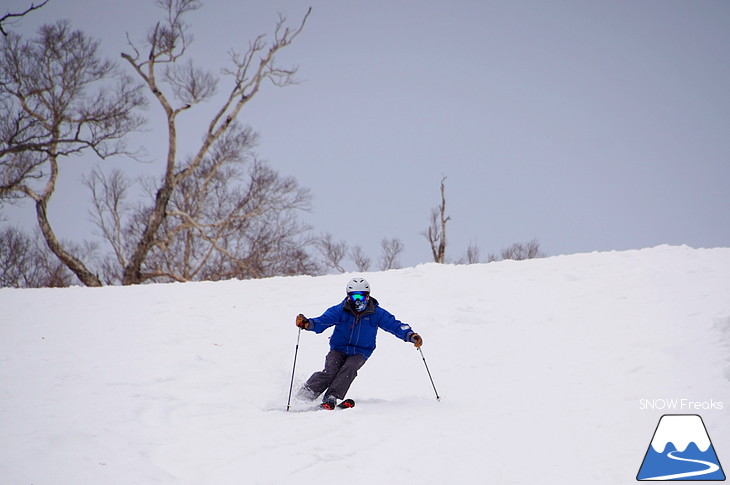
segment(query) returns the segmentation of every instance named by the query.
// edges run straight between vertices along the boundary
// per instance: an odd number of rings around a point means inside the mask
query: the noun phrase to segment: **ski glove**
[[[417,349],[421,347],[423,343],[423,339],[422,338],[419,334],[415,333],[411,335],[410,340],[414,345]]]
[[[305,330],[309,328],[309,319],[306,318],[303,314],[299,314],[296,318],[296,326]]]

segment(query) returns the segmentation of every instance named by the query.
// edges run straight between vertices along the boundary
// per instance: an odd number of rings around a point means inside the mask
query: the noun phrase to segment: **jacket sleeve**
[[[318,317],[309,319],[309,320],[313,325],[307,330],[313,331],[318,334],[323,332],[328,328],[336,324],[341,320],[342,310],[342,303],[329,308],[325,312],[325,313]]]
[[[384,309],[378,308],[381,313],[378,320],[378,326],[384,330],[407,342],[409,341],[411,336],[415,333],[408,324],[402,322],[395,318],[396,317]]]

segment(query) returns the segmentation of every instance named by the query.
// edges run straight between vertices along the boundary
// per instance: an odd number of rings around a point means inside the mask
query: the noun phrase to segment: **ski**
[[[346,409],[351,408],[355,406],[355,401],[352,399],[347,399],[338,404],[330,404],[326,403],[304,405],[303,403],[299,404],[300,405],[295,404],[288,409],[287,408],[287,412],[306,412],[328,410]]]

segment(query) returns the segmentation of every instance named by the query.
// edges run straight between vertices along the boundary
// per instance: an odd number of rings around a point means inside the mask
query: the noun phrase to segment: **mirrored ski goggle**
[[[353,302],[363,301],[367,300],[368,296],[368,293],[364,292],[351,292],[350,294],[349,292],[349,297]]]

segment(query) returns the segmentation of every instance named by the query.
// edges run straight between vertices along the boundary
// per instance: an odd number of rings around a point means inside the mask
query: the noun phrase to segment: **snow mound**
[[[723,402],[725,407],[700,412],[721,460],[730,461],[730,366],[727,343],[730,330],[730,248],[703,249],[663,246],[644,250],[586,254],[465,266],[426,264],[414,268],[367,274],[374,295],[386,308],[424,337],[423,352],[442,400],[437,402],[421,358],[414,347],[381,332],[375,352],[349,391],[357,406],[349,411],[285,412],[296,341],[295,314],[316,316],[340,300],[347,275],[85,289],[0,290],[0,484],[261,484],[343,482],[350,484],[371,483],[627,483],[633,480],[659,417],[667,411],[641,409],[642,398]],[[327,336],[302,331],[294,386],[320,368],[328,348]]]

